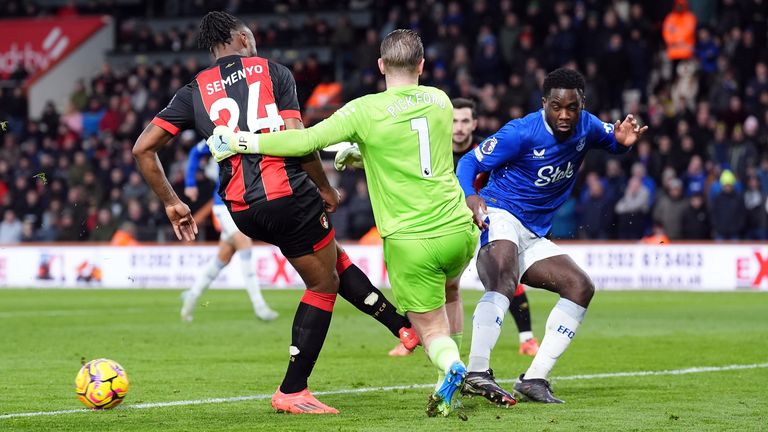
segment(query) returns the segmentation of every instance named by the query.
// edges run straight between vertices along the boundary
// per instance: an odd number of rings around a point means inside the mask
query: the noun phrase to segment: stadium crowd
[[[764,0],[722,0],[638,2],[622,0],[514,2],[510,0],[478,0],[470,2],[351,0],[344,8],[371,11],[374,25],[369,29],[347,26],[338,2],[260,1],[219,1],[217,6],[236,14],[307,11],[337,12],[338,21],[319,20],[312,17],[294,27],[287,19],[254,31],[260,44],[272,46],[329,45],[342,64],[342,101],[384,89],[375,65],[381,38],[396,27],[417,29],[423,38],[427,61],[421,83],[444,89],[450,96],[477,100],[478,137],[488,136],[510,120],[541,108],[540,85],[547,71],[565,65],[581,70],[587,81],[586,108],[610,123],[630,112],[638,112],[651,129],[627,156],[618,157],[592,151],[582,168],[572,197],[559,211],[551,234],[557,238],[610,239],[739,239],[762,240],[768,238],[768,66],[767,36],[768,8]],[[142,128],[202,66],[191,60],[181,65],[141,64],[116,71],[107,63],[94,78],[75,80],[69,104],[61,112],[50,102],[41,118],[29,119],[23,87],[2,87],[0,119],[9,121],[0,156],[0,244],[24,241],[110,241],[118,231],[142,241],[162,241],[172,238],[163,209],[137,173],[130,149]],[[327,171],[342,193],[343,203],[334,219],[339,238],[358,239],[374,225],[363,173]],[[184,26],[156,33],[133,18],[120,20],[116,45],[121,52],[184,52],[194,49],[194,27]],[[31,2],[10,1],[5,4],[5,17],[105,12],[124,17],[137,12],[153,18],[171,14],[166,9],[156,10],[147,2],[130,3],[134,12],[122,10],[120,2],[88,2],[86,9],[73,2],[62,8],[48,10]],[[335,79],[330,67],[312,58],[292,63],[302,106],[319,84]],[[193,131],[186,131],[160,156],[169,176],[181,197],[187,150],[200,139]],[[203,209],[214,188],[208,170],[200,169],[201,199],[192,204],[193,211]],[[200,17],[207,10],[202,1],[178,2],[176,14]]]

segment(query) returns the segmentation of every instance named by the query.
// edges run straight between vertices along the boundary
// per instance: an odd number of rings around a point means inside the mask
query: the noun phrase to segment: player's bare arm
[[[194,240],[198,230],[194,219],[188,206],[182,202],[173,189],[167,179],[157,154],[170,140],[174,136],[161,128],[150,123],[139,137],[133,148],[133,154],[139,168],[145,180],[163,203],[168,217],[179,240],[190,241]]]
[[[636,118],[630,113],[622,122],[617,121],[614,126],[614,135],[617,142],[625,147],[629,147],[635,144],[644,134],[648,130],[648,126],[644,126],[641,128]]]

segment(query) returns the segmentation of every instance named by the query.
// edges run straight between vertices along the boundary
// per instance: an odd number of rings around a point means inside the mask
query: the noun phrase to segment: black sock
[[[528,300],[525,292],[524,291],[519,295],[514,296],[510,304],[509,309],[516,323],[519,332],[531,331],[532,328],[531,323],[531,319]]]
[[[352,264],[339,273],[340,280],[339,285],[339,295],[353,305],[359,310],[371,316],[388,328],[392,334],[399,338],[399,330],[404,327],[411,327],[410,321],[405,317],[399,314],[396,309],[386,298],[380,290],[373,286],[365,274],[356,265]]]
[[[299,392],[308,387],[307,382],[321,350],[330,325],[336,294],[322,294],[306,291],[297,309],[293,323],[289,365],[282,383],[279,390],[286,394]]]

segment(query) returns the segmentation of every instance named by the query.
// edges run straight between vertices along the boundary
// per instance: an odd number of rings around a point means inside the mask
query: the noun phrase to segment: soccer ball
[[[87,407],[93,409],[110,409],[120,404],[127,393],[129,385],[128,377],[123,368],[116,361],[102,358],[90,361],[81,368],[76,377],[75,384],[75,390],[79,400]]]

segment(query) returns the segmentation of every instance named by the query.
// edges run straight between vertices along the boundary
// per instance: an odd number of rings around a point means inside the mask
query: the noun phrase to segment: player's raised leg
[[[445,306],[449,327],[451,340],[452,338],[460,351],[461,350],[463,335],[464,316],[463,315],[463,306],[459,291],[461,273],[457,277],[449,278],[446,283],[445,294],[446,292],[446,302]],[[442,371],[438,371],[438,378],[435,388],[437,392],[445,379],[445,375]]]
[[[445,286],[447,280],[458,277],[466,266],[472,255],[478,232],[472,229],[467,231],[428,239],[384,239],[384,253],[394,294],[400,308],[407,311],[407,315],[414,326],[430,359],[437,369],[445,374],[442,384],[430,398],[427,409],[428,416],[447,415],[454,409],[456,391],[462,387],[466,372],[466,368],[461,360],[457,344],[450,336],[450,327],[445,307]]]
[[[460,276],[448,280],[445,287],[446,299],[445,307],[450,329],[450,336],[455,342],[460,350],[462,345],[464,320],[463,309],[463,305],[459,291],[459,286]],[[398,357],[407,356],[413,354],[413,348],[409,348],[403,341],[389,351],[388,356]],[[444,374],[440,371],[436,387],[438,389],[444,378]],[[416,345],[410,344],[415,348]]]
[[[204,271],[198,275],[192,287],[188,290],[182,292],[182,297],[181,320],[188,322],[192,322],[194,310],[201,295],[217,277],[224,267],[228,265],[236,251],[234,245],[222,239],[219,243],[219,249],[217,255],[211,259]]]
[[[518,330],[519,340],[519,353],[523,355],[535,356],[538,351],[539,347],[537,339],[533,335],[531,320],[530,308],[525,289],[523,284],[518,284],[515,294],[510,303],[509,309],[512,316],[515,321]]]
[[[516,401],[511,394],[498,385],[490,365],[490,354],[498,340],[505,315],[516,290],[518,280],[517,245],[509,240],[496,240],[488,242],[488,235],[484,233],[480,242],[484,243],[478,253],[477,264],[478,274],[486,291],[478,303],[473,316],[473,331],[467,378],[464,393],[482,396],[494,403],[506,406],[514,405]]]
[[[551,312],[546,323],[546,331],[539,350],[525,374],[521,375],[514,387],[515,391],[533,401],[552,403],[563,403],[554,396],[547,378],[558,359],[570,344],[584,318],[588,306],[594,294],[594,286],[588,275],[567,255],[557,255],[535,262],[524,273],[522,281],[528,285],[545,289],[559,294],[561,298]]]
[[[337,258],[336,269],[339,276],[339,295],[362,312],[368,314],[386,327],[393,335],[401,340],[400,345],[410,353],[419,343],[419,338],[406,317],[398,313],[396,308],[384,295],[381,291],[374,286],[362,270],[354,264],[344,250],[337,244]]]

